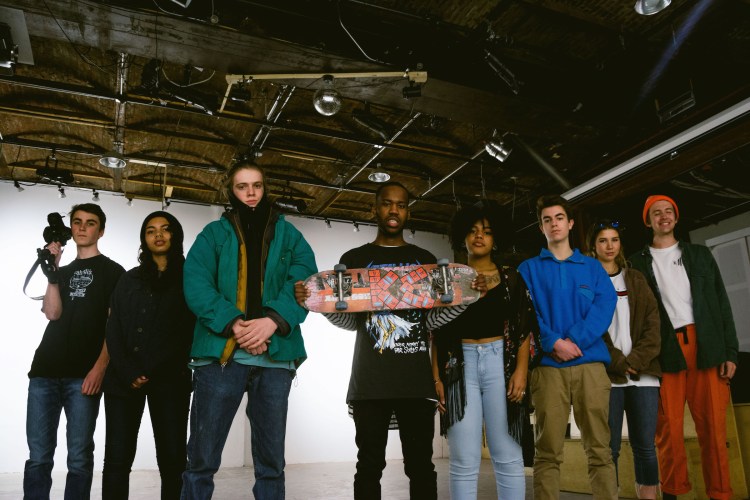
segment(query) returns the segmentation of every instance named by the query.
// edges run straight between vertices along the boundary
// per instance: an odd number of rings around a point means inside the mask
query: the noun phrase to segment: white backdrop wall
[[[36,248],[43,246],[42,232],[49,212],[67,213],[73,204],[91,202],[91,191],[68,189],[66,199],[58,198],[56,188],[48,186],[28,186],[20,193],[9,183],[0,183],[0,210],[3,232],[0,254],[4,277],[0,283],[0,331],[5,338],[0,353],[0,390],[3,395],[3,410],[0,414],[0,473],[22,471],[28,455],[25,434],[26,399],[28,384],[27,373],[47,322],[40,310],[41,302],[30,299],[22,294],[23,281],[36,256]],[[310,314],[302,327],[309,359],[300,367],[290,395],[286,455],[287,463],[355,461],[354,424],[347,414],[345,401],[355,334],[334,327],[318,314]],[[124,197],[101,192],[100,203],[107,217],[107,225],[99,246],[101,251],[128,269],[137,265],[138,234],[143,218],[150,212],[161,209],[160,203],[138,200],[128,207]],[[355,233],[351,224],[333,222],[329,229],[323,221],[297,217],[289,217],[313,247],[319,269],[331,268],[346,250],[374,240],[375,227],[360,225],[361,232]],[[169,209],[181,222],[185,231],[186,251],[204,225],[220,216],[221,208],[172,203]],[[243,403],[237,415],[224,452],[222,466],[233,467],[249,464],[248,447],[249,439]],[[143,417],[134,469],[156,469],[155,452],[148,412]],[[447,239],[441,235],[417,232],[412,242],[431,251],[439,258],[452,256]],[[95,437],[95,468],[101,470],[103,461],[105,420],[102,404]],[[58,447],[55,457],[56,469],[64,470],[66,453],[65,438],[65,419],[63,414],[58,434]],[[400,458],[400,443],[394,430],[389,440],[387,458]],[[41,295],[44,291],[43,275],[39,272],[27,291],[31,295]],[[444,440],[435,437],[435,456],[448,455]],[[63,256],[63,265],[75,257],[75,245],[70,242]]]

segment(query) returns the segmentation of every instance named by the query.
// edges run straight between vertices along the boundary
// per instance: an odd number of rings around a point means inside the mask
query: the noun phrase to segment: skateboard
[[[451,263],[446,259],[440,259],[437,264],[430,264],[395,267],[348,269],[342,264],[337,264],[333,270],[323,271],[310,276],[303,282],[311,294],[304,304],[309,311],[326,313],[376,311],[441,307],[472,303],[479,299],[480,292],[471,288],[472,281],[478,276],[474,269],[466,265]]]

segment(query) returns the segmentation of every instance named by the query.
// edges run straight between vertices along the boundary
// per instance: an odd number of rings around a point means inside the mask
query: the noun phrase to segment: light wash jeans
[[[94,464],[94,442],[93,437],[99,410],[101,395],[89,396],[81,394],[82,378],[52,378],[34,377],[29,380],[26,423],[27,440],[30,454],[25,466],[23,486],[24,490],[24,498],[28,500],[49,499],[52,482],[51,475],[55,450],[57,442],[57,432],[61,413],[64,409],[66,415],[67,463],[68,470],[64,495],[64,499],[89,499],[92,481]]]
[[[249,396],[246,411],[251,426],[251,452],[253,460],[255,481],[252,493],[257,500],[283,500],[285,495],[284,457],[288,402],[288,398],[295,372],[285,368],[270,368],[244,365],[233,361],[224,367],[217,362],[195,368],[193,378],[193,397],[190,415],[190,437],[188,443],[188,466],[183,475],[183,485],[181,496],[182,500],[204,500],[212,497],[214,486],[213,476],[219,469],[222,452],[234,417],[245,393]]]
[[[512,500],[525,498],[525,481],[522,448],[508,433],[506,401],[506,387],[504,377],[503,340],[482,344],[463,344],[464,368],[467,401],[464,418],[447,429],[450,452],[449,466],[451,498],[457,500],[477,499],[477,484],[481,461],[482,425],[484,420],[488,445],[495,474],[498,499]]]

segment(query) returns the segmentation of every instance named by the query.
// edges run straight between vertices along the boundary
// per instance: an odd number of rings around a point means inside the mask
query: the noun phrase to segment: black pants
[[[432,460],[432,444],[434,433],[435,402],[424,399],[393,399],[389,400],[361,400],[352,402],[358,452],[357,470],[354,480],[354,500],[379,500],[381,496],[380,478],[386,465],[385,456],[389,425],[391,417],[394,411],[398,422],[405,472],[410,481],[410,499],[433,500],[437,498],[437,489],[436,474]]]
[[[105,393],[104,397],[106,421],[106,434],[102,489],[102,495],[104,500],[127,499],[129,492],[129,477],[136,452],[137,438],[146,400],[147,398],[154,436],[157,460],[161,478],[161,500],[179,499],[182,485],[181,476],[186,466],[186,447],[188,414],[190,393],[181,389],[167,388],[146,393],[144,388],[126,395]]]

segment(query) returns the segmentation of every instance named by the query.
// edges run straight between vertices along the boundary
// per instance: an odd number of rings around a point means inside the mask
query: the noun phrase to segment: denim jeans
[[[477,484],[481,461],[482,435],[482,424],[485,424],[487,441],[494,470],[498,499],[525,499],[525,481],[522,448],[508,433],[508,429],[502,339],[491,343],[479,344],[463,343],[465,385],[467,402],[463,419],[448,428],[448,440],[450,448],[449,468],[451,497],[464,500],[477,499]]]
[[[155,443],[157,461],[161,478],[161,500],[179,499],[182,483],[182,475],[186,466],[186,448],[188,413],[190,401],[190,393],[184,390],[166,387],[155,390],[144,388],[127,394],[109,393],[104,394],[104,403],[106,419],[106,437],[102,489],[103,500],[127,499],[129,495],[129,476],[136,453],[137,439],[145,405],[147,398]]]
[[[49,378],[35,377],[30,379],[28,392],[26,430],[29,449],[29,458],[25,464],[23,487],[25,499],[49,499],[52,482],[51,476],[61,410],[65,411],[66,418],[67,462],[67,472],[64,499],[88,499],[90,495],[94,463],[94,442],[93,437],[100,404],[101,395],[89,396],[81,394],[82,378]]]
[[[658,463],[655,448],[655,438],[659,400],[659,387],[642,387],[630,386],[628,387],[612,387],[610,396],[609,424],[611,432],[610,446],[612,451],[612,458],[617,468],[621,444],[622,434],[623,411],[627,417],[629,441],[633,452],[635,475],[636,482],[641,485],[659,485]]]
[[[188,443],[188,465],[183,477],[182,499],[204,500],[211,497],[214,489],[213,476],[219,469],[222,453],[231,425],[244,393],[248,395],[246,413],[249,419],[251,430],[251,453],[253,458],[255,481],[252,492],[257,500],[283,499],[285,495],[284,459],[288,398],[295,372],[284,368],[269,368],[244,365],[233,361],[224,367],[216,363],[195,368],[193,376],[193,398],[190,416],[190,437]]]
[[[394,411],[397,418],[404,462],[405,472],[410,481],[410,499],[415,500],[433,500],[437,498],[436,474],[432,460],[432,441],[434,434],[435,402],[425,399],[392,399],[388,400],[362,400],[352,401],[353,415],[355,426],[355,439],[358,449],[356,471],[354,479],[354,500],[379,500],[381,496],[380,480],[386,464],[385,458],[390,420]]]

